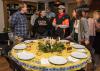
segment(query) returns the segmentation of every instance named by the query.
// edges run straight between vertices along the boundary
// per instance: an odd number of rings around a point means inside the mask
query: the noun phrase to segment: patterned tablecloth
[[[53,52],[45,53],[39,50],[38,47],[38,42],[31,42],[29,43],[23,43],[27,46],[29,47],[27,48],[26,48],[23,50],[19,50],[13,49],[11,50],[11,54],[10,55],[15,62],[22,66],[26,69],[30,71],[73,71],[78,70],[85,67],[90,60],[91,56],[90,53],[87,48],[84,49],[86,54],[87,54],[87,58],[81,59],[79,59],[76,61],[75,62],[71,61],[67,60],[69,61],[65,64],[63,65],[57,65],[49,63],[50,64],[41,64],[41,59],[47,59],[52,56],[56,56],[54,55],[59,56],[61,56],[67,59],[71,54],[72,52],[79,51],[79,49],[73,48],[72,49],[69,53],[67,50],[63,50],[62,52]],[[30,60],[22,60],[18,58],[17,53],[22,52],[23,51],[27,51],[31,53],[34,53],[35,54],[35,58],[34,58]],[[17,45],[23,44],[21,43]]]

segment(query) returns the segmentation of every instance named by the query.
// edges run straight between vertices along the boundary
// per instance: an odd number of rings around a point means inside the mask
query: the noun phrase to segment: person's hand
[[[60,25],[56,25],[56,28],[60,27]]]
[[[89,40],[85,40],[85,44],[88,45],[90,43]]]

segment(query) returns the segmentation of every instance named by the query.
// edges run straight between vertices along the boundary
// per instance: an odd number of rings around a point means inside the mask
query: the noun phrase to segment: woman
[[[74,30],[78,29],[74,27],[78,25],[77,22],[78,24],[78,18],[77,13],[75,8],[72,13],[72,18],[70,22],[70,37],[69,35],[66,39],[70,40],[71,41],[77,42],[78,44],[78,33]]]
[[[96,32],[96,26],[97,20],[96,22],[95,13],[97,12],[94,11],[92,16],[94,17],[89,17],[88,19],[89,31],[89,38],[91,47],[93,47],[94,37],[95,39],[96,34],[95,30]]]
[[[55,33],[56,37],[61,37],[62,39],[66,36],[64,35],[68,36],[70,32],[69,28],[69,24],[70,18],[66,13],[65,15],[65,7],[62,5],[61,4],[58,8],[58,13],[56,17],[55,17],[53,21],[53,25],[55,28]],[[64,28],[61,26],[64,25]]]
[[[88,45],[89,43],[89,27],[88,23],[87,14],[88,12],[83,10],[81,15],[80,22],[78,29],[78,40],[80,44]],[[84,14],[83,15],[83,13],[84,13]]]
[[[77,17],[76,9],[74,9],[72,13],[72,18],[70,22],[70,32],[71,34],[73,30],[73,26]]]
[[[36,34],[35,32],[35,38],[43,38],[48,36],[48,32],[50,25],[49,26],[49,21],[46,17],[46,12],[43,10],[39,12],[41,13],[38,14],[40,14],[38,18],[36,20],[34,26]]]

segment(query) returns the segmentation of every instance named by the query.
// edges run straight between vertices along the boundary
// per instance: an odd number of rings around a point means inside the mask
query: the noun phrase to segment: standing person
[[[97,68],[100,63],[99,59],[100,61],[100,15],[98,11],[96,11],[94,12],[94,16],[96,23],[96,35],[94,39],[93,46],[93,47],[95,50],[95,60],[96,64],[95,64]]]
[[[73,26],[75,22],[75,21],[77,18],[77,13],[75,8],[72,12],[72,18],[70,22],[70,32],[71,34],[73,30]]]
[[[48,18],[46,18],[46,11],[42,10],[41,12],[40,10],[40,15],[39,16],[35,21],[34,27],[36,32],[35,34],[35,38],[43,38],[48,36],[48,32],[49,28],[50,27]]]
[[[62,39],[66,37],[64,36],[68,36],[70,32],[69,27],[70,18],[65,12],[65,6],[61,5],[58,7],[58,13],[56,17],[54,18],[53,23],[52,23],[55,28],[55,33],[56,37],[61,37]],[[64,24],[65,28],[62,27]]]
[[[49,36],[51,36],[52,37],[54,33],[54,27],[52,26],[52,22],[55,16],[56,16],[54,12],[51,11],[51,8],[47,8],[46,10],[47,14],[46,16],[49,20],[50,26],[49,34],[48,32]]]
[[[87,17],[86,11],[80,11],[82,12],[76,14],[78,14],[78,19],[76,21],[74,25],[75,31],[74,38],[77,42],[78,43],[86,46],[89,45],[89,28],[88,21],[86,15]],[[83,69],[79,70],[77,71],[86,71]],[[84,12],[84,14],[81,13]],[[75,37],[75,35],[76,35],[76,36]]]
[[[27,19],[25,15],[26,12],[27,14],[27,5],[25,3],[21,3],[19,6],[19,10],[15,13],[12,15],[11,20],[11,29],[14,35],[19,37],[24,38],[22,39],[28,38],[29,34],[28,33],[28,23]]]
[[[31,20],[32,30],[32,37],[36,36],[35,35],[35,31],[34,27],[35,21],[39,16],[39,11],[36,10],[34,14],[31,16]]]
[[[96,35],[96,31],[95,33],[96,29],[96,22],[94,18],[95,17],[89,17],[88,20],[89,30],[89,34],[90,44],[93,45],[93,42]],[[93,14],[94,14],[94,13],[93,12]]]
[[[82,15],[80,19],[80,22],[78,30],[79,33],[78,36],[79,34],[78,39],[79,43],[82,44],[82,43],[86,45],[90,44],[89,43],[89,28],[87,16],[87,11],[82,11]]]
[[[56,16],[54,12],[52,12],[50,8],[47,8],[46,12],[47,12],[46,18],[47,17],[50,21],[51,20]]]
[[[76,9],[73,9],[72,14],[72,18],[70,22],[70,35],[67,37],[65,38],[67,39],[74,42],[78,43],[78,32],[75,31],[78,29],[78,23],[79,23],[78,20],[79,19],[78,16]],[[76,25],[77,27],[75,27]]]
[[[100,48],[99,50],[100,46],[100,16],[97,20],[96,27],[96,31],[95,44],[95,49],[96,53],[100,55]]]

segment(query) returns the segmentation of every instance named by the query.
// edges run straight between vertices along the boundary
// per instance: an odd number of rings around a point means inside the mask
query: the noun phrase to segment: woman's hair
[[[76,19],[80,19],[82,17],[82,13],[77,11],[76,8],[72,10],[76,12]]]
[[[23,2],[19,4],[19,8],[18,9],[20,10],[25,7],[26,3]]]

